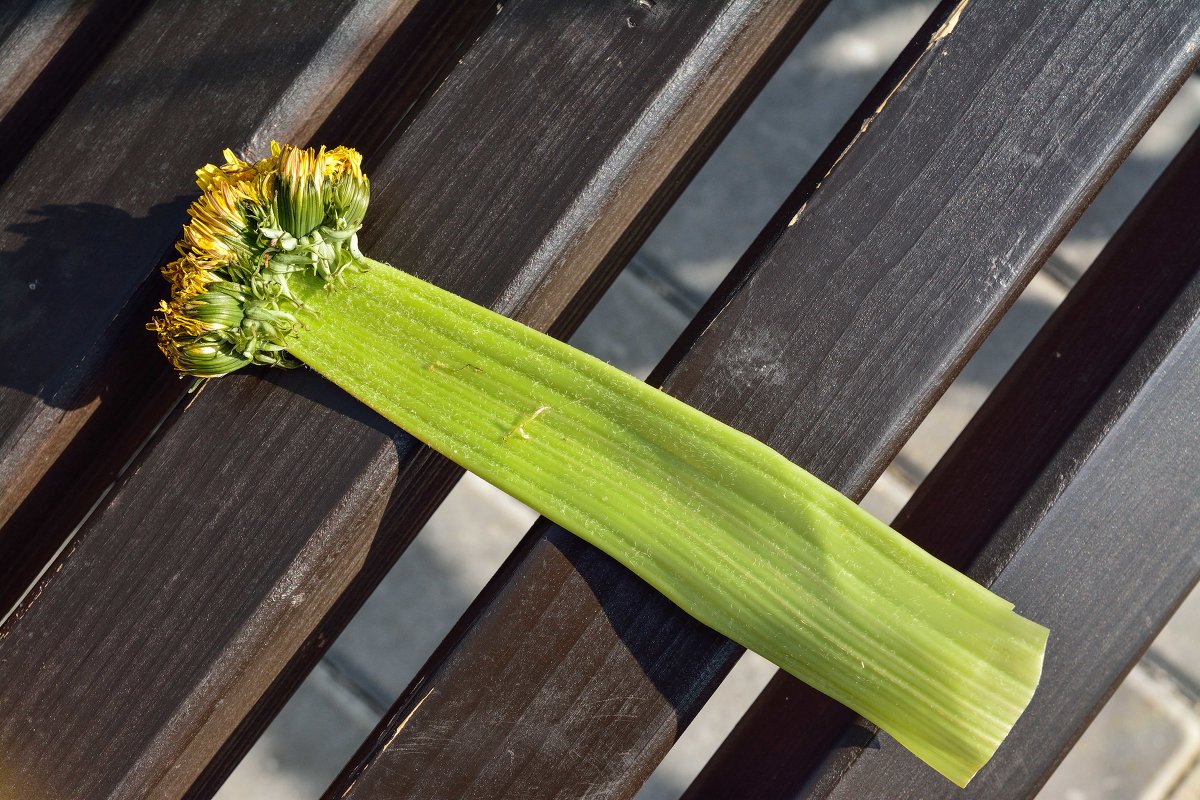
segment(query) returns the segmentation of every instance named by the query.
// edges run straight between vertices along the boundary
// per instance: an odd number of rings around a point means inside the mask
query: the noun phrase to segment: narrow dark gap
[[[0,529],[0,610],[12,609],[87,516],[173,410],[188,386],[166,368],[143,330],[144,316],[163,292],[157,281],[149,279],[118,316],[110,366],[103,373],[122,377],[94,387],[98,408]],[[424,0],[410,12],[359,78],[319,127],[317,138],[323,142],[348,142],[374,153],[385,148],[385,141],[400,136],[413,112],[430,95],[494,16],[494,4],[480,0],[449,2]],[[70,61],[71,70],[61,66],[77,90],[99,57],[81,58],[77,46],[65,47],[59,57]],[[188,198],[178,198],[155,209],[178,217],[181,226]],[[27,95],[34,102],[46,100],[40,77]],[[69,94],[58,85],[59,111]],[[175,257],[174,248],[162,256],[162,264]],[[83,23],[71,42],[90,29]],[[12,114],[0,123],[0,139],[4,138],[4,127]],[[131,20],[131,12],[109,15]],[[36,136],[25,145],[25,151],[36,142]]]
[[[14,101],[0,120],[0,183],[6,181],[27,153],[49,127],[92,70],[112,48],[126,29],[131,26],[147,5],[149,0],[99,0],[86,13],[18,99]],[[0,45],[9,46],[19,24],[36,15],[47,15],[42,3],[34,1],[13,25]]]

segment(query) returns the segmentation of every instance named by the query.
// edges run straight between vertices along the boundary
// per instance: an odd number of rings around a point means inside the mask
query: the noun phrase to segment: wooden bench
[[[162,285],[156,273],[178,235],[194,169],[228,146],[256,153],[271,139],[353,144],[367,152],[374,193],[364,244],[373,255],[558,336],[569,335],[822,8],[822,0],[623,1],[570,4],[541,0],[342,0],[315,7],[300,0],[121,4],[86,0],[50,14],[31,1],[0,11],[0,64],[16,64],[0,124],[0,526],[0,611],[19,604],[0,629],[0,798],[210,797],[440,503],[461,472],[308,372],[236,374],[186,398],[140,326]],[[763,440],[854,498],[862,496],[1200,58],[1200,7],[1193,0],[949,1],[942,4],[839,133],[650,379],[677,396]],[[1186,147],[896,521],[898,530],[996,589],[1053,631],[1042,688],[1012,736],[964,796],[1021,798],[1035,792],[1196,580],[1200,285],[1200,139]],[[613,561],[551,524],[536,525],[328,791],[327,797],[632,797],[731,667],[740,649],[681,613]],[[687,797],[959,797],[960,793],[832,701],[782,675],[774,680],[690,789]],[[619,695],[619,714],[587,712]]]

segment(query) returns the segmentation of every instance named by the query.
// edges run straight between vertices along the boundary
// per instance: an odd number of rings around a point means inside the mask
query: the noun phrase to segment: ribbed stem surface
[[[420,440],[619,560],[693,616],[863,715],[955,783],[962,785],[989,759],[1031,698],[1039,677],[1047,630],[1013,613],[1012,605],[934,558],[765,445],[578,350],[393,268],[368,260],[366,273],[348,275],[346,288],[326,290],[314,279],[297,278],[294,287],[307,306],[299,314],[305,326],[293,354]]]

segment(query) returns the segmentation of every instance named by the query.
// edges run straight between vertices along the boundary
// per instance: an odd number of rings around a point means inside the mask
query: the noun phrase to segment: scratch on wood
[[[396,739],[404,729],[426,700],[436,691],[436,687],[431,687],[429,691],[423,696],[404,719],[400,723],[393,734],[381,749],[385,750],[389,749]]]
[[[913,62],[870,116],[865,119],[849,144],[845,147],[825,174],[821,182],[817,184],[817,188],[828,178],[888,104],[894,95],[903,88],[917,67],[936,44],[949,36],[956,29],[963,11],[971,0],[960,0],[948,17],[934,32],[928,44],[922,52]],[[789,225],[789,227],[798,220],[798,214]]]
[[[930,42],[931,45],[947,37],[953,32],[957,25],[963,10],[968,4],[969,0],[961,0],[946,20],[934,33]]]
[[[928,44],[921,54],[913,63],[876,109],[875,114],[865,122],[860,135],[873,120],[886,106],[899,89],[903,87],[913,72],[933,46],[947,37],[956,29],[963,11],[968,4],[969,0],[961,0],[947,18],[932,35]]]
[[[374,763],[374,760],[378,754],[390,748],[397,738],[420,708],[427,699],[436,691],[436,687],[431,687],[427,693],[423,696],[399,724],[396,729],[386,743],[380,748],[374,751],[368,764]],[[341,798],[345,798],[352,792],[361,776],[361,773],[354,778],[340,796]]]
[[[190,398],[182,411],[186,412],[199,397],[207,386],[211,379],[198,379],[188,391]]]
[[[789,222],[787,227],[793,227],[800,219],[807,207],[808,203],[806,200]],[[819,182],[815,188],[814,186],[814,191],[820,188]]]

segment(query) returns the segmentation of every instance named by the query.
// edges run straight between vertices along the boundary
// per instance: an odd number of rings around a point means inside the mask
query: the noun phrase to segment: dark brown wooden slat
[[[289,679],[311,665],[333,631],[402,549],[458,474],[309,373],[292,373],[265,380],[250,374],[216,382],[170,420],[0,636],[0,704],[13,712],[0,721],[6,780],[54,781],[26,793],[61,797],[84,791],[175,796],[183,791],[298,648]],[[504,8],[388,153],[373,164],[373,225],[363,241],[367,250],[477,300],[546,326],[598,264],[615,264],[614,246],[635,246],[626,231],[646,224],[645,211],[681,189],[682,163],[694,166],[753,86],[760,85],[822,5],[818,2],[659,3],[647,8],[620,4],[566,9],[551,0],[516,0]],[[356,595],[344,597],[317,637],[304,641],[351,578]],[[392,513],[383,532],[376,527],[388,501]]]
[[[217,14],[159,9],[147,15],[90,81],[12,182],[0,191],[0,223],[10,223],[0,239],[5,270],[0,331],[0,463],[0,611],[9,609],[186,387],[162,370],[161,359],[143,329],[146,309],[163,290],[154,268],[170,251],[194,188],[187,179],[196,164],[218,158],[222,146],[255,143],[260,150],[271,137],[302,140],[315,129],[338,140],[359,138],[364,121],[389,130],[453,52],[423,57],[420,45],[438,43],[444,51],[473,36],[477,21],[494,16],[492,4],[475,0],[458,3],[424,2],[412,12],[412,0],[362,0],[331,5],[321,20],[291,4],[225,4]],[[72,147],[99,161],[88,170],[76,165],[69,181],[57,173]],[[367,116],[356,94],[399,81]],[[268,54],[257,37],[266,31],[293,41]],[[354,80],[382,47],[384,56],[356,85]],[[206,26],[194,29],[193,18],[203,17]],[[173,193],[176,200],[150,207]],[[147,175],[146,163],[160,166]]]
[[[964,570],[1013,515],[1030,500],[1027,494],[1090,410],[1114,391],[1137,392],[1127,384],[1109,385],[1200,267],[1200,200],[1194,188],[1200,184],[1200,136],[1192,138],[986,402],[979,413],[897,517],[894,526],[930,552]],[[798,769],[793,745],[822,720],[820,727],[834,731],[852,724],[853,714],[779,672],[690,788],[688,798],[721,798],[736,790],[739,796],[762,798],[820,797],[833,790],[847,769],[849,785],[862,787],[859,771],[876,776],[876,789],[886,785],[893,771],[874,756],[851,768],[860,751],[851,747],[838,751],[810,787],[808,770]],[[1017,732],[1019,755],[1027,761],[1029,778],[1041,780],[1074,738],[1080,718],[1069,716],[1066,728],[1052,732],[1040,725],[1034,737]],[[1170,611],[1173,598],[1169,592],[1139,601],[1138,608],[1155,621],[1132,638],[1124,655],[1139,652],[1149,633]],[[845,743],[870,741],[874,730],[859,722],[844,737]],[[1010,797],[1008,789],[992,795],[997,781],[985,778],[982,797]],[[1044,622],[1037,604],[1017,606],[1022,613]],[[1011,796],[1023,796],[1028,784],[1014,780]],[[934,797],[945,787],[928,787],[915,796]],[[1038,716],[1044,690],[1039,690],[1030,715]],[[906,774],[921,772],[911,764],[896,768]],[[1113,656],[1092,651],[1097,661],[1109,662]],[[1089,694],[1095,704],[1107,694],[1103,692]],[[1052,648],[1062,633],[1052,627]],[[1086,710],[1088,700],[1082,695],[1075,700]],[[1056,681],[1047,669],[1044,686]],[[1056,473],[1064,487],[1069,473]],[[996,763],[1012,763],[1013,754]],[[1122,673],[1121,663],[1109,675]]]
[[[945,4],[857,116],[839,142],[764,235],[685,342],[695,344],[664,382],[669,391],[761,438],[854,497],[863,493],[1004,309],[1196,62],[1192,42],[1200,23],[1200,9],[1189,3],[1027,2],[997,6]],[[617,564],[556,528],[546,527],[531,535],[461,622],[325,797],[522,797],[633,794],[737,657],[740,649],[687,618]],[[841,727],[806,738],[806,764],[815,765]]]
[[[6,178],[113,42],[145,5],[144,0],[60,0],[56,2],[41,0],[10,0],[0,6],[0,182]]]
[[[401,23],[384,45],[374,41],[360,42],[358,62],[365,65],[356,81],[336,87],[343,94],[316,131],[303,137],[306,142],[316,145],[337,141],[353,147],[367,155],[367,163],[402,131],[415,114],[415,108],[428,99],[495,16],[496,5],[485,0],[420,0],[406,12]]]
[[[1005,417],[1035,413],[1055,427],[1061,414],[1031,392],[1060,391],[1069,401],[1082,392],[1065,379],[1077,371],[1101,381],[1107,376],[1081,361],[1101,352],[1106,343],[1125,350],[1129,340],[1105,330],[1109,322],[1140,329],[1140,305],[1161,306],[1160,281],[1178,289],[1184,274],[1193,275],[1177,299],[1032,484],[971,569],[971,574],[1052,630],[1042,679],[1034,700],[995,757],[963,792],[938,780],[884,734],[849,767],[833,764],[813,794],[834,798],[1032,798],[1200,577],[1200,505],[1195,478],[1200,471],[1200,434],[1195,401],[1200,395],[1200,248],[1200,204],[1195,191],[1200,175],[1200,148],[1193,139],[1185,163],[1176,163],[1153,199],[1142,206],[1115,247],[1106,252],[1109,286],[1093,281],[1061,316],[1056,334],[1073,338],[1045,337],[1006,384],[1007,393],[957,449],[951,467],[977,463],[997,424]],[[965,521],[964,534],[975,539],[968,508],[956,498],[931,491],[914,500],[913,518],[945,517]],[[1026,421],[1021,432],[1039,427]],[[1061,356],[1051,347],[1062,342]]]
[[[713,114],[704,128],[697,128],[685,118],[676,118],[672,124],[687,131],[681,141],[690,143],[685,153],[649,153],[645,161],[655,169],[665,169],[676,159],[657,190],[648,196],[626,196],[630,209],[640,201],[643,205],[603,256],[587,247],[581,257],[599,259],[556,319],[548,322],[547,331],[562,338],[568,337],[664,214],[676,197],[823,8],[827,0],[804,0],[793,4],[790,19],[778,15],[790,10],[782,4],[745,31],[740,25],[756,13],[755,6],[722,15],[725,31],[710,30],[708,45],[691,64],[710,59],[708,66],[697,67],[702,75],[708,70],[718,94],[727,93],[720,107],[693,101],[702,114]],[[321,656],[327,646],[347,624],[462,473],[456,466],[426,452],[422,461],[407,465],[416,478],[408,485],[402,469],[400,481],[392,488],[393,499],[383,518],[380,534],[389,538],[369,554],[364,565],[316,629],[240,725],[188,794],[188,798],[206,798],[212,795]],[[626,27],[636,27],[650,7],[639,4],[625,18]],[[667,7],[666,13],[678,13],[674,7]]]

